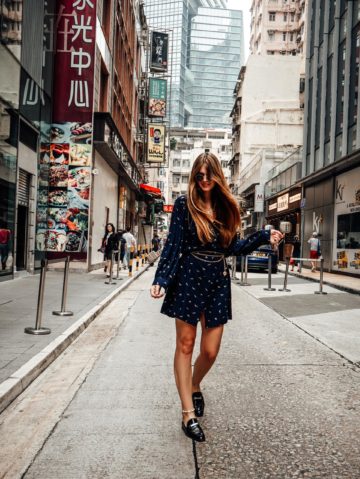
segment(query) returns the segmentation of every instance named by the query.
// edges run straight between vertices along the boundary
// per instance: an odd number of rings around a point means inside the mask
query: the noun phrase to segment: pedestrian
[[[6,221],[0,220],[0,252],[1,264],[2,270],[5,270],[8,265],[9,261],[10,253],[11,249],[10,246],[11,236],[11,232],[7,227]]]
[[[152,247],[153,251],[157,252],[159,250],[159,246],[160,240],[157,233],[155,231],[152,241]]]
[[[317,232],[313,232],[309,240],[308,239],[308,243],[310,246],[310,260],[317,260],[321,255],[321,246],[320,241],[318,237],[318,233]],[[316,272],[316,261],[311,261],[311,272]]]
[[[136,240],[132,233],[131,232],[131,228],[132,227],[128,226],[126,227],[126,231],[123,235],[124,240],[125,238],[126,244],[126,250],[124,260],[126,264],[125,268],[126,267],[129,267],[130,259],[131,247],[133,246],[135,252],[136,246]]]
[[[117,235],[118,242],[120,253],[120,262],[124,270],[125,268],[126,270],[125,262],[124,264],[125,258],[124,260],[126,253],[126,245],[127,245],[126,241],[123,236],[125,232],[125,230],[118,230]]]
[[[237,232],[241,224],[239,205],[232,195],[217,157],[211,153],[203,153],[196,158],[190,176],[187,195],[183,195],[176,199],[172,215],[169,233],[158,266],[150,293],[153,298],[161,298],[167,292],[160,312],[175,319],[176,331],[176,345],[174,363],[175,379],[181,401],[183,418],[182,429],[187,437],[200,442],[204,441],[205,437],[197,418],[203,416],[205,403],[201,390],[201,382],[214,363],[219,351],[224,325],[232,317],[231,308],[231,284],[226,257],[232,255],[246,255],[262,244],[270,243],[275,246],[284,236],[277,230],[270,231],[260,230],[244,240],[237,239]],[[191,364],[198,321],[202,330],[200,351],[192,373]]]
[[[106,261],[106,264],[104,268],[104,272],[107,272],[107,277],[110,277],[110,272],[111,274],[110,268],[112,253],[118,249],[118,240],[114,225],[112,223],[108,223],[106,226],[101,248],[104,254],[104,261]]]
[[[290,261],[290,265],[292,266],[291,271],[294,271],[294,266],[297,266],[297,270],[298,272],[300,271],[299,266],[299,261],[300,260],[296,259],[300,257],[301,243],[298,235],[295,235],[294,237],[293,244],[293,248],[292,257]]]

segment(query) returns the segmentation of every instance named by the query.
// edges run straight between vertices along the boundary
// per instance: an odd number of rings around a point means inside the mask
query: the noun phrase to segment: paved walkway
[[[69,348],[0,416],[0,476],[6,479],[100,479],[193,479],[195,475],[191,443],[180,429],[180,407],[173,378],[172,363],[175,335],[173,321],[159,313],[161,301],[152,300],[148,294],[154,271],[149,271],[116,298]],[[233,286],[233,306],[234,318],[226,327],[219,359],[202,385],[206,403],[205,416],[201,420],[208,441],[197,446],[201,479],[318,479],[358,479],[360,467],[359,369],[348,362],[337,352],[286,317],[296,296],[302,296],[304,316],[310,314],[313,305],[306,302],[313,297],[314,284],[292,277],[289,296],[274,290],[269,297],[263,290],[267,275],[250,275],[251,287]],[[272,300],[287,306],[282,315],[264,302]],[[329,289],[328,302],[338,295],[345,299],[355,296]],[[283,281],[280,274],[274,284]]]
[[[5,380],[67,329],[124,283],[128,278],[128,271],[121,270],[120,279],[112,285],[104,284],[107,280],[106,275],[101,269],[89,274],[70,271],[69,278],[67,309],[73,312],[74,316],[66,317],[52,316],[52,310],[59,310],[61,306],[61,301],[63,273],[59,271],[47,271],[44,299],[44,308],[42,325],[51,329],[51,334],[40,336],[25,334],[23,329],[29,326],[34,327],[35,323],[39,281],[39,275],[35,275],[0,283],[0,383]]]

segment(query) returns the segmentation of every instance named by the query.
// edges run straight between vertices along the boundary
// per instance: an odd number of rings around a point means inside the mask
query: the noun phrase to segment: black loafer
[[[203,396],[201,392],[196,392],[192,394],[192,398],[195,411],[195,415],[198,417],[202,417],[204,414],[204,410],[205,404]]]
[[[183,421],[182,424],[182,428],[186,436],[193,440],[197,441],[198,442],[204,442],[205,440],[205,436],[203,431],[198,422],[196,418],[191,418],[187,423],[186,427]]]

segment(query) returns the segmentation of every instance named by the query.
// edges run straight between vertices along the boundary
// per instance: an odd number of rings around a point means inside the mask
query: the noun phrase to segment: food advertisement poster
[[[148,112],[148,116],[153,117],[162,117],[162,118],[166,116],[166,109],[167,87],[167,80],[164,79],[150,78],[149,83],[149,91]]]
[[[57,253],[73,253],[78,259],[86,259],[87,251],[89,205],[91,184],[93,116],[93,97],[94,63],[96,16],[96,2],[92,0],[59,0],[57,4],[57,23],[55,69],[53,123],[49,124],[45,132],[47,140],[41,143],[38,174],[38,190],[36,250]]]
[[[160,163],[164,162],[165,156],[165,126],[158,124],[148,124],[148,162],[156,163]]]
[[[161,32],[153,31],[151,35],[151,54],[150,69],[153,71],[167,71],[168,67],[168,48],[169,34]]]
[[[334,235],[336,241],[333,254],[333,269],[360,275],[360,167],[337,176],[335,182]]]

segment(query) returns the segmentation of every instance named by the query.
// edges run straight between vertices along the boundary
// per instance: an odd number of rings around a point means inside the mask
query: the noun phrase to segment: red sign
[[[140,189],[142,189],[148,192],[156,194],[161,196],[161,189],[151,186],[147,184],[140,184]]]
[[[172,213],[173,211],[173,205],[163,205],[163,211],[167,213]]]
[[[96,0],[58,0],[57,7],[57,34],[56,43],[54,100],[53,121],[55,123],[74,121],[86,123],[92,121],[95,50],[96,20]]]

